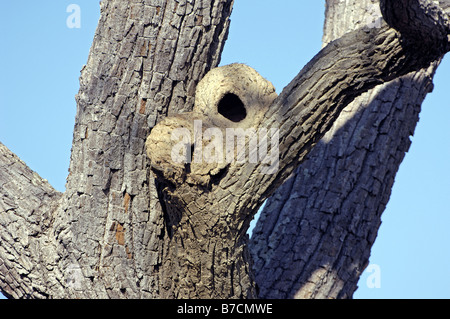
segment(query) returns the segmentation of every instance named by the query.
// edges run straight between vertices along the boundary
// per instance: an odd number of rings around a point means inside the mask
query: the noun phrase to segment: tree
[[[202,85],[196,85],[218,63],[227,33],[233,1],[172,1],[138,0],[129,2],[112,0],[101,2],[101,16],[87,64],[81,74],[70,169],[66,193],[60,194],[2,145],[0,151],[2,191],[0,197],[0,284],[2,291],[11,297],[54,298],[83,297],[135,298],[182,297],[256,297],[258,283],[261,297],[351,297],[378,228],[377,220],[388,197],[393,176],[404,153],[416,112],[401,111],[395,97],[412,95],[410,103],[415,107],[429,89],[434,66],[448,50],[448,17],[440,8],[430,1],[381,1],[381,8],[388,25],[379,20],[374,28],[338,24],[331,13],[346,9],[337,2],[327,1],[327,39],[335,38],[299,74],[275,100],[268,84],[256,88],[268,93],[262,107],[254,109],[262,126],[271,127],[280,122],[280,168],[273,174],[257,174],[260,164],[245,163],[212,168],[204,163],[172,169],[166,151],[172,149],[164,142],[153,152],[152,147],[166,129],[182,127],[192,131],[191,120],[200,119],[207,123],[218,119],[202,116],[218,104],[208,103],[191,113]],[[293,210],[268,214],[269,204],[249,245],[245,234],[250,220],[260,206],[309,154],[323,145],[320,140],[330,128],[348,127],[337,117],[353,101],[359,107],[361,94],[384,82],[405,83],[405,78],[415,82],[400,89],[386,88],[383,107],[371,104],[383,117],[352,123],[362,128],[376,123],[372,139],[362,135],[348,143],[338,149],[339,159],[348,147],[348,155],[373,156],[374,160],[363,161],[353,172],[365,172],[342,179],[356,188],[329,186],[317,201],[321,214],[339,211],[338,218],[320,219],[305,210],[301,225],[312,225],[294,236],[299,243],[287,250],[277,244],[293,233],[283,228],[283,220],[296,217]],[[264,83],[253,72],[238,69],[224,77],[232,82],[244,72]],[[380,169],[378,156],[388,150],[399,150],[387,155],[393,162]],[[394,136],[388,123],[399,123],[398,116],[404,116],[405,126]],[[329,143],[330,157],[322,150],[310,156],[310,163],[316,158],[332,158],[333,143]],[[253,99],[250,91],[236,97],[245,107]],[[355,200],[344,204],[346,198],[360,198],[362,190],[366,192],[363,210]],[[366,7],[354,5],[356,17],[373,2],[367,0]],[[311,238],[315,249],[302,244],[302,238]],[[341,244],[335,241],[343,231],[348,233]],[[146,154],[145,141],[150,134],[149,150],[150,160]],[[288,267],[281,267],[275,263],[280,256]],[[248,246],[255,262],[252,270]],[[369,239],[359,247],[358,238]],[[326,183],[329,179],[325,176],[316,179]],[[360,227],[356,220],[369,221]],[[385,148],[387,142],[393,143],[393,148]],[[319,239],[313,229],[321,231]]]
[[[381,216],[389,199],[395,176],[403,159],[411,144],[410,137],[414,132],[423,100],[433,88],[432,80],[439,60],[419,72],[413,72],[365,92],[346,107],[332,128],[297,170],[294,177],[277,190],[267,203],[252,237],[252,254],[255,261],[255,272],[263,274],[268,272],[273,275],[257,278],[262,297],[270,297],[337,298],[350,297],[357,288],[357,281],[365,268],[381,222]],[[351,6],[337,5],[333,2],[327,2],[324,44],[366,24],[376,27],[382,18],[376,1],[359,1]],[[280,260],[291,260],[286,264],[297,265],[283,271],[279,264]],[[449,6],[442,2],[443,7]]]

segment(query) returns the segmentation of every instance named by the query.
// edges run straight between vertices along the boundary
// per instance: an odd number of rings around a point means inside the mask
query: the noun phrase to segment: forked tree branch
[[[415,70],[425,67],[448,51],[447,20],[439,8],[434,7],[432,16],[420,10],[431,7],[431,1],[418,1],[414,17],[404,7],[382,0],[385,14],[389,22],[393,16],[403,23],[393,26],[399,28],[400,33],[388,27],[372,30],[359,30],[346,35],[324,48],[299,74],[274,102],[261,120],[261,127],[280,127],[280,169],[274,174],[260,174],[261,166],[245,164],[227,167],[214,171],[207,186],[200,183],[171,184],[172,172],[163,170],[159,181],[165,184],[164,195],[168,201],[165,209],[168,237],[161,256],[168,258],[160,266],[185,267],[186,277],[179,276],[180,282],[171,281],[171,268],[162,269],[161,288],[164,296],[217,297],[251,297],[255,295],[244,235],[251,219],[259,206],[294,169],[331,126],[341,110],[355,97],[378,84]],[[82,228],[90,226],[88,222],[79,223],[80,238],[59,237],[63,228],[52,214],[60,206],[61,196],[1,144],[0,149],[0,280],[3,292],[12,297],[39,297],[66,296],[64,277],[58,270],[59,252],[69,246],[77,255],[77,260],[85,255],[83,249],[91,250],[85,259],[88,266],[83,270],[88,284],[99,288],[91,294],[107,295],[109,291],[128,291],[124,288],[115,286],[114,278],[124,276],[105,266],[103,261],[117,248],[130,261],[134,257],[124,243],[123,216],[109,217],[108,223],[103,220],[88,231]],[[122,133],[123,124],[129,117],[122,118],[127,98],[115,91],[116,87],[102,84],[94,88],[84,88],[78,99],[83,108],[101,109],[110,97],[114,98],[114,110],[108,114],[122,120],[121,124],[112,128],[98,124],[89,126],[88,114],[84,114],[83,123],[78,125],[77,143],[86,148],[86,153],[80,152],[74,156],[92,156],[90,162],[75,165],[81,177],[92,182],[105,195],[101,203],[92,202],[93,214],[108,214],[93,209],[101,205],[123,206],[126,214],[136,194],[131,184],[110,195],[110,186],[121,179],[113,174],[129,161],[134,148],[125,153],[126,161],[122,157],[116,160],[115,144],[111,142],[108,159],[103,152],[94,152],[98,147],[88,134],[105,133],[108,129]],[[124,71],[110,59],[110,65],[100,65],[99,69],[115,66],[116,76],[124,80],[135,77],[142,80],[143,74],[150,72],[144,58],[153,54],[152,36],[143,40],[134,19],[139,12],[124,6],[115,11],[106,4],[112,15],[128,15],[129,24],[117,27],[127,34],[135,32],[136,37],[128,40],[119,52],[111,45],[108,49],[125,57],[139,57],[132,69]],[[227,21],[232,3],[221,3],[218,17],[210,23],[218,23],[216,32],[211,35],[213,42],[226,37]],[[211,31],[202,15],[194,15],[191,10],[192,36]],[[160,80],[167,74],[178,80],[170,71],[170,64],[162,55],[158,64]],[[157,21],[161,21],[161,7],[153,5],[145,7]],[[92,69],[84,70],[84,81],[89,74],[93,86],[105,78],[97,78]],[[74,194],[66,194],[69,199],[91,191],[93,187],[86,186],[77,191],[74,185]],[[137,113],[143,115],[146,111],[147,97],[140,99]],[[109,244],[107,227],[116,232],[117,245]],[[174,81],[167,90],[172,94],[184,84],[181,80]],[[195,70],[199,73],[215,62],[203,57],[205,61]],[[139,140],[140,129],[134,127],[127,141]],[[175,14],[172,22],[182,29],[187,25]],[[167,89],[161,82],[158,87],[153,87],[155,78],[146,91]],[[109,165],[99,174],[90,166]],[[199,260],[196,252],[182,249],[198,249],[207,260]],[[100,243],[96,241],[99,236],[95,231],[104,229],[105,234]],[[216,43],[211,49],[214,54],[221,51],[221,43]],[[189,51],[177,57],[186,59],[197,53]],[[144,2],[135,1],[136,8],[144,8]],[[186,7],[176,5],[174,10],[186,11]],[[153,97],[154,101],[164,100],[161,94]],[[140,44],[139,53],[134,53],[136,42]],[[79,216],[85,221],[91,221],[90,216]],[[105,14],[102,23],[113,18]],[[143,278],[142,270],[138,266],[135,270]],[[105,159],[100,163],[93,161],[95,157]],[[72,214],[76,206],[65,208]],[[99,89],[102,95],[89,94]],[[143,122],[138,116],[133,125]],[[75,225],[78,216],[70,216]],[[81,205],[85,199],[72,201]],[[87,245],[95,242],[100,248]],[[135,90],[137,85],[133,82],[130,87]],[[159,24],[151,20],[147,25]],[[125,201],[118,197],[124,193]],[[192,85],[184,89],[192,91]],[[84,246],[75,247],[78,242]],[[100,251],[101,257],[95,256]]]
[[[186,149],[192,148],[194,153],[198,142],[192,142],[197,134],[193,122],[200,120],[222,132],[218,136],[226,136],[229,128],[237,128],[248,129],[249,124],[244,113],[239,120],[225,116],[220,110],[223,101],[233,94],[241,99],[228,106],[233,109],[241,102],[245,105],[254,102],[247,96],[254,94],[264,98],[265,91],[268,99],[272,91],[264,89],[267,85],[261,83],[261,89],[245,83],[256,83],[247,67],[234,71],[235,66],[224,67],[214,72],[220,72],[216,82],[211,80],[206,90],[197,90],[196,101],[206,100],[205,106],[198,111],[194,108],[194,112],[169,118],[157,125],[147,141],[153,168],[165,186],[167,209],[174,235],[181,242],[187,241],[199,228],[211,238],[226,231],[230,235],[228,244],[222,240],[220,244],[231,249],[245,246],[245,235],[249,222],[265,199],[287,178],[331,127],[344,107],[361,94],[378,85],[409,73],[425,68],[449,51],[446,14],[438,7],[433,7],[433,14],[427,13],[431,3],[417,5],[412,12],[389,1],[384,1],[382,7],[389,20],[392,15],[403,24],[395,25],[401,32],[387,26],[376,29],[361,29],[347,34],[325,46],[286,88],[266,111],[264,102],[260,101],[263,119],[259,120],[260,113],[250,116],[256,130],[263,128],[279,128],[279,150],[280,160],[278,168],[273,174],[261,174],[267,163],[261,162],[232,163],[214,166],[206,160],[196,164],[195,170],[190,164],[184,166],[176,165],[173,159],[173,139],[170,132],[178,128],[185,129],[192,138],[186,142]],[[232,282],[222,287],[219,297],[244,297],[255,296],[251,282],[238,292],[244,291],[243,295],[235,295],[236,288]],[[215,282],[220,278],[210,269],[211,274],[192,280],[207,283],[204,289],[208,293],[214,293]],[[176,257],[191,255],[196,249],[183,250],[178,245]],[[229,91],[221,92],[224,88],[223,79],[229,78]],[[193,216],[202,216],[200,223],[193,222]],[[227,221],[227,229],[220,222],[222,218]],[[199,179],[197,173],[210,174]],[[210,92],[218,92],[215,97],[209,98]],[[246,264],[244,253],[240,264]],[[188,279],[197,275],[186,273]],[[199,264],[206,261],[198,258]],[[207,85],[200,82],[199,87]],[[216,221],[209,225],[207,221]],[[208,250],[204,248],[206,258]],[[213,203],[224,203],[218,206]],[[253,112],[253,106],[248,109]]]
[[[15,298],[28,297],[46,297],[48,293],[48,270],[56,264],[53,259],[55,247],[48,236],[53,226],[54,218],[53,214],[58,204],[62,194],[53,189],[47,181],[43,179],[34,172],[5,146],[0,143],[0,282],[2,282],[2,291],[8,296]]]
[[[370,253],[381,223],[381,216],[390,197],[395,176],[411,144],[410,136],[414,133],[424,97],[433,90],[433,75],[439,63],[433,63],[431,67],[399,77],[364,93],[358,97],[343,110],[331,129],[311,152],[290,178],[268,200],[253,231],[249,245],[254,261],[254,270],[261,298],[351,298],[360,283],[360,276],[368,264]],[[381,27],[381,12],[371,0],[363,0],[351,6],[327,0],[324,44],[364,25]]]
[[[271,193],[275,188],[285,180],[311,149],[329,129],[343,108],[356,97],[375,86],[411,72],[425,68],[438,59],[448,51],[448,38],[441,36],[429,37],[429,41],[425,43],[422,41],[427,32],[434,35],[447,28],[445,20],[441,19],[445,14],[441,9],[438,14],[430,16],[424,13],[424,23],[412,19],[421,17],[420,12],[413,16],[407,11],[403,11],[401,6],[389,6],[388,10],[395,10],[395,16],[406,23],[402,26],[403,34],[386,26],[379,29],[363,29],[352,32],[329,44],[315,57],[283,91],[266,113],[259,127],[280,127],[280,161],[279,170],[274,174],[259,174],[265,163],[237,165],[228,168],[227,175],[232,176],[236,183],[236,187],[246,186],[252,194],[262,194],[262,197],[254,196],[245,201],[241,200],[239,210],[248,207],[258,207]],[[172,168],[168,165],[165,177],[175,184]],[[230,121],[223,121],[223,125],[235,125]],[[176,126],[177,119],[171,122],[172,127]],[[215,114],[206,114],[211,118],[219,115]],[[186,170],[185,174],[189,176],[191,172]],[[434,41],[430,50],[430,41]],[[152,135],[148,143],[152,144]],[[214,91],[214,85],[209,90]],[[180,127],[184,126],[180,121]],[[169,157],[166,163],[170,163]]]
[[[386,22],[393,28],[400,32],[402,36],[422,46],[429,45],[429,50],[444,51],[448,51],[450,27],[449,17],[445,10],[448,9],[448,1],[443,1],[439,2],[426,0],[381,0],[380,5],[381,11]]]

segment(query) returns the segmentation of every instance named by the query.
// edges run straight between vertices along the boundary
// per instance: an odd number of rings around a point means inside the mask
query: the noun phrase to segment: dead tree
[[[333,126],[346,107],[379,85],[405,77],[421,83],[416,94],[419,101],[429,88],[434,66],[448,50],[449,22],[444,1],[440,6],[429,0],[400,1],[382,0],[380,6],[385,20],[374,26],[363,25],[343,33],[348,26],[338,28],[328,36],[329,43],[308,63],[277,98],[270,83],[246,66],[234,65],[207,72],[217,66],[227,33],[233,1],[110,0],[101,2],[101,16],[87,63],[81,73],[70,168],[65,193],[59,193],[1,144],[0,149],[0,288],[7,296],[17,298],[242,298],[273,296],[280,297],[351,297],[377,230],[377,219],[390,188],[392,172],[381,179],[374,172],[374,188],[386,189],[380,198],[366,195],[366,206],[339,204],[350,192],[341,180],[329,185],[330,193],[335,193],[337,205],[322,194],[320,215],[304,212],[301,223],[315,229],[302,228],[293,238],[300,244],[280,248],[281,237],[294,235],[280,227],[283,223],[279,210],[273,215],[265,213],[250,246],[246,232],[250,221],[260,206],[297,168]],[[261,141],[271,139],[270,129],[276,128],[278,160],[271,171],[267,161],[209,162],[194,159],[207,133],[225,136],[229,128],[257,130]],[[389,125],[376,122],[382,138],[367,144],[363,137],[354,152],[359,153],[365,148],[374,156],[385,151],[387,139],[393,139],[399,153],[404,150],[404,137],[390,134]],[[173,129],[189,132],[184,155],[192,155],[192,160],[181,163],[173,162]],[[328,13],[340,6],[333,1],[328,1]],[[354,177],[358,184],[365,185],[364,173]],[[371,219],[362,227],[352,221]],[[398,97],[407,94],[407,89],[398,89]],[[246,138],[246,146],[252,144],[252,138]],[[361,235],[368,241],[359,245]],[[253,268],[249,250],[256,261]],[[371,122],[357,124],[362,129]],[[320,217],[331,210],[331,216]],[[319,239],[314,231],[322,232]],[[348,235],[341,238],[341,230]]]
[[[358,279],[368,264],[371,248],[377,236],[382,214],[389,200],[395,176],[411,144],[410,137],[414,133],[425,96],[433,90],[433,76],[439,64],[439,59],[421,70],[412,72],[380,85],[358,96],[353,102],[346,106],[332,128],[311,152],[292,177],[269,199],[254,231],[250,245],[255,267],[256,280],[261,290],[260,295],[267,298],[349,298],[357,288]],[[354,1],[351,5],[339,5],[332,1],[327,2],[324,36],[324,45],[348,32],[365,26],[380,27],[383,21],[377,0]],[[281,266],[280,261],[293,266],[288,268]],[[441,2],[442,8],[447,8],[448,4]]]

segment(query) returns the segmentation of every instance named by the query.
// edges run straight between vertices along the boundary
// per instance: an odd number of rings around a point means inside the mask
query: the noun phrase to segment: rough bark
[[[227,71],[229,67],[220,68],[225,75],[236,82],[223,92],[219,92],[224,85],[221,81],[211,83],[208,92],[218,92],[217,97],[207,100],[208,109],[197,112],[194,105],[194,112],[173,117],[158,124],[147,141],[149,146],[157,144],[162,153],[149,152],[153,170],[158,172],[158,179],[166,185],[162,192],[172,200],[166,200],[167,210],[174,211],[191,203],[189,208],[177,213],[178,219],[174,236],[181,236],[195,225],[189,222],[192,215],[201,214],[205,220],[214,220],[217,215],[229,216],[228,226],[231,240],[221,242],[231,252],[238,242],[240,247],[247,229],[249,221],[263,202],[281,182],[286,179],[330,128],[344,107],[362,93],[382,83],[429,66],[447,51],[447,36],[436,36],[437,45],[430,49],[430,42],[424,44],[421,33],[407,29],[401,34],[386,25],[379,28],[363,28],[346,34],[326,46],[299,74],[283,91],[268,109],[261,107],[261,111],[264,115],[262,120],[255,116],[248,122],[244,115],[237,125],[244,130],[250,126],[256,129],[279,127],[279,144],[280,160],[276,170],[271,174],[260,174],[265,165],[262,161],[256,164],[251,162],[227,164],[223,159],[218,162],[224,166],[213,167],[206,161],[198,163],[200,167],[194,168],[190,165],[175,165],[170,151],[173,147],[170,132],[177,128],[183,128],[192,136],[196,135],[192,122],[199,119],[207,123],[207,127],[214,127],[222,131],[221,136],[225,136],[227,127],[235,127],[236,123],[217,112],[223,99],[230,94],[236,94],[246,106],[249,100],[240,93],[244,87],[251,91],[257,90],[248,85],[246,71],[238,69],[235,73]],[[407,20],[411,15],[401,11],[397,13]],[[268,275],[265,268],[256,275],[262,277]],[[234,296],[231,291],[222,290],[223,296]],[[196,99],[203,99],[202,92],[196,92]],[[202,172],[206,182],[198,177],[198,172]],[[278,266],[285,260],[277,258]],[[209,294],[214,294],[214,284],[212,286]],[[185,148],[194,147],[189,141]],[[421,12],[417,11],[415,17],[420,17]],[[158,145],[168,145],[165,150]],[[203,263],[200,257],[196,264]],[[387,143],[381,139],[376,143]],[[213,203],[224,203],[224,205],[213,205]],[[390,188],[389,179],[385,185]],[[204,210],[204,203],[210,203]],[[251,282],[251,278],[242,281]],[[241,234],[237,238],[234,233]],[[256,81],[248,80],[250,84]],[[285,266],[290,269],[290,263]],[[361,184],[366,180],[360,179]]]
[[[169,242],[164,229],[164,220],[153,177],[150,173],[144,147],[145,139],[156,122],[168,114],[192,109],[196,85],[208,70],[218,65],[228,29],[233,0],[201,1],[134,0],[130,1],[101,1],[101,16],[87,63],[81,73],[70,168],[65,192],[56,213],[55,221],[50,232],[56,245],[44,254],[57,261],[48,270],[43,262],[42,272],[36,271],[34,277],[47,278],[49,273],[55,273],[55,280],[43,279],[42,290],[47,294],[41,295],[28,291],[12,294],[6,289],[11,283],[2,281],[2,288],[10,295],[16,297],[129,298],[162,296],[165,289],[159,282],[162,251]],[[17,260],[29,251],[24,249],[13,256]],[[12,210],[2,211],[2,217],[15,214]],[[0,255],[0,265],[9,257]],[[43,215],[45,211],[38,210],[34,214]]]
[[[54,244],[51,233],[55,210],[60,201],[62,195],[56,191],[44,180],[31,170],[15,155],[10,152],[4,145],[0,143],[0,279],[2,292],[7,296],[13,298],[29,297],[38,298],[44,298],[48,296],[48,287],[49,277],[55,278],[59,274],[51,272],[55,264]]]
[[[225,156],[231,155],[234,163],[239,156],[239,151],[233,147],[230,151],[224,152],[225,138],[229,136],[229,128],[248,130],[258,125],[262,120],[264,113],[277,96],[273,85],[248,66],[235,64],[214,69],[200,82],[197,88],[193,112],[172,116],[157,124],[147,141],[147,152],[152,162],[151,167],[158,179],[164,206],[167,232],[171,240],[170,244],[165,249],[162,263],[164,284],[170,288],[171,297],[222,298],[255,298],[256,294],[248,251],[246,230],[250,221],[251,211],[245,200],[251,194],[245,184],[245,175],[252,171],[247,168],[244,173],[237,172],[234,164],[225,160]],[[173,151],[180,142],[171,136],[178,129],[187,132],[185,141],[181,144],[182,156],[180,161],[174,160]],[[240,118],[238,112],[224,113],[228,118],[219,112],[219,104],[229,111],[237,100],[226,100],[231,94],[242,102],[244,115]],[[210,151],[212,140],[219,144],[215,151]],[[236,143],[232,135],[232,145]]]
[[[426,95],[433,88],[432,79],[439,60],[429,66],[379,86],[363,94],[345,108],[331,129],[309,155],[307,160],[298,168],[293,176],[269,199],[254,231],[250,245],[253,258],[257,284],[260,288],[260,297],[273,298],[350,298],[357,287],[358,280],[366,265],[381,222],[380,218],[389,199],[396,172],[410,146],[410,138],[416,126],[421,105]],[[347,3],[328,1],[324,31],[324,45],[346,33],[364,26],[381,27],[383,23],[378,1],[369,0]]]
[[[418,44],[413,31],[403,29],[404,37],[390,27],[359,30],[343,36],[326,47],[307,65],[266,111],[261,108],[260,127],[280,127],[280,169],[273,174],[258,174],[264,164],[242,164],[210,169],[202,164],[198,168],[207,172],[197,179],[193,167],[184,166],[180,176],[154,165],[151,171],[144,144],[149,133],[164,127],[164,117],[193,110],[196,86],[210,68],[217,66],[227,33],[233,0],[201,1],[130,0],[101,1],[101,16],[87,63],[81,73],[70,168],[65,194],[60,194],[39,178],[5,148],[1,146],[2,187],[0,232],[3,240],[0,244],[0,289],[12,297],[37,298],[109,298],[256,297],[245,234],[250,220],[264,200],[284,181],[331,126],[345,106],[362,93],[378,84],[427,66],[447,51],[447,40],[437,36],[429,37],[436,43],[433,50]],[[188,120],[195,119],[199,112],[171,117],[189,128]],[[211,123],[223,130],[229,123],[221,120],[215,112]],[[206,122],[217,105],[213,104],[201,117]],[[431,24],[413,23],[413,27],[426,30]],[[414,19],[422,20],[423,12],[417,11]],[[413,18],[406,13],[405,20]],[[158,154],[150,152],[150,158]]]

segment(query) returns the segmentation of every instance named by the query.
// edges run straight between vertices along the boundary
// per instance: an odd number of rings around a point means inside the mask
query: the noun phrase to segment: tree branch
[[[2,144],[0,142],[0,289],[5,295],[16,298],[46,297],[49,272],[52,263],[50,259],[55,255],[49,251],[53,249],[46,239],[47,233],[53,222],[54,218],[53,214],[62,195],[53,189],[48,182],[40,177],[25,165],[21,160]]]
[[[333,127],[310,153],[306,161],[299,166],[294,175],[285,182],[267,202],[251,238],[250,247],[254,261],[254,269],[261,298],[350,298],[357,287],[359,277],[367,265],[371,249],[381,222],[381,215],[390,197],[392,185],[399,166],[411,144],[410,137],[414,132],[423,99],[433,89],[432,79],[438,63],[433,63],[430,68],[411,73],[375,88],[358,97],[344,109]],[[351,6],[328,1],[324,42],[335,39],[352,30],[364,21],[372,22],[381,18],[374,9],[367,12],[369,6],[375,5],[370,0],[357,2]],[[346,16],[344,22],[339,16]]]
[[[196,296],[207,296],[212,289],[219,296],[254,296],[255,292],[248,263],[245,234],[251,218],[264,199],[286,178],[330,127],[343,107],[355,97],[377,84],[425,66],[446,52],[448,44],[442,44],[443,29],[438,26],[430,41],[439,41],[431,52],[429,43],[418,45],[425,34],[402,30],[403,37],[389,27],[374,31],[361,30],[343,37],[320,52],[284,91],[262,118],[258,117],[264,127],[280,127],[280,170],[274,175],[260,175],[261,165],[244,164],[213,169],[208,181],[192,179],[182,185],[164,185],[167,201],[162,213],[144,154],[144,142],[150,127],[167,114],[191,109],[195,85],[210,67],[217,65],[227,33],[233,0],[223,0],[214,2],[192,1],[185,3],[135,0],[131,2],[119,1],[102,2],[102,14],[87,65],[82,71],[68,188],[63,197],[2,145],[0,145],[0,237],[0,280],[3,292],[12,297],[41,297],[84,296],[88,293],[98,297],[175,296],[194,283],[201,287]],[[185,248],[186,239],[203,254],[221,262],[221,268],[212,263],[202,264],[193,251],[183,257],[193,266],[184,268],[189,274],[177,288],[170,287],[175,278],[168,267],[180,253],[176,250]],[[65,271],[71,260],[79,264],[84,288],[68,293]],[[158,180],[166,182],[171,172],[163,171]],[[222,235],[210,243],[204,237]],[[220,120],[211,124],[223,123],[222,130],[230,123]],[[200,234],[199,243],[191,240],[196,234]],[[168,229],[162,230],[163,214]],[[187,165],[185,174],[191,174]]]
[[[436,42],[431,51],[429,42],[424,44],[420,42],[426,31],[416,32],[416,28],[424,27],[429,32],[434,34],[443,28],[437,22],[442,20],[436,19],[436,27],[431,30],[429,24],[410,23],[402,35],[393,29],[385,26],[379,29],[362,29],[349,33],[324,47],[283,91],[266,113],[259,127],[280,127],[280,163],[278,173],[271,175],[259,174],[264,164],[252,165],[237,165],[229,170],[227,173],[242,180],[238,184],[257,189],[265,196],[255,201],[261,202],[292,173],[293,169],[302,162],[305,156],[330,128],[342,109],[356,97],[375,86],[411,72],[425,68],[447,52],[447,38],[437,37],[433,38]],[[396,14],[401,16],[406,23],[411,18],[410,13],[397,10]],[[251,187],[249,181],[249,169],[254,177]],[[395,5],[387,11],[399,9]],[[242,206],[245,207],[250,203],[242,202]],[[228,121],[224,125],[232,123]]]
[[[429,49],[440,50],[448,50],[449,41],[450,25],[449,17],[441,5],[448,5],[444,2],[440,3],[435,1],[425,0],[381,0],[380,5],[381,11],[387,23],[402,34],[402,36],[412,40],[417,43],[429,45]]]
[[[229,249],[233,249],[232,244],[245,242],[245,233],[251,219],[265,199],[288,177],[330,128],[345,106],[358,96],[379,84],[389,81],[405,74],[425,68],[448,51],[447,37],[434,37],[434,49],[430,51],[430,42],[424,43],[420,41],[426,32],[439,33],[441,25],[431,29],[418,23],[411,23],[410,29],[404,30],[402,34],[387,26],[377,29],[361,29],[347,34],[326,46],[316,56],[283,91],[266,112],[264,99],[270,100],[271,92],[267,85],[253,86],[247,83],[257,83],[245,66],[234,72],[234,66],[223,67],[213,73],[219,73],[216,81],[211,81],[206,90],[201,90],[203,79],[196,93],[196,102],[193,113],[175,116],[158,124],[147,139],[147,147],[162,148],[160,153],[154,151],[149,153],[154,170],[163,184],[169,211],[177,212],[172,215],[173,236],[180,238],[197,225],[215,234],[223,232],[226,228],[217,228],[218,223],[210,223],[219,216],[227,221],[227,232],[230,236]],[[173,144],[171,132],[182,128],[188,136],[185,148],[195,151],[196,138],[195,120],[200,120],[210,128],[219,130],[214,139],[226,135],[229,128],[248,129],[253,124],[253,128],[279,128],[279,165],[273,174],[261,174],[267,166],[262,160],[256,164],[251,162],[213,165],[204,159],[194,165],[175,164],[171,152]],[[236,120],[225,115],[220,111],[223,101],[230,95],[237,96],[238,101],[227,106],[234,111],[240,102],[252,112],[249,120],[241,113],[243,120]],[[197,101],[206,101],[200,111],[196,111]],[[202,217],[202,223],[192,223],[193,216]],[[229,79],[230,87],[226,89],[221,79]],[[400,11],[399,15],[407,21],[411,16]],[[253,93],[260,98],[253,101],[249,98]],[[427,29],[416,34],[414,27]],[[255,150],[249,147],[251,138],[247,140],[246,149]],[[198,172],[202,172],[206,178],[198,178]],[[254,103],[260,112],[253,113]],[[249,283],[249,296],[254,293]],[[265,140],[272,139],[266,131]],[[209,202],[209,211],[203,207]],[[208,92],[216,92],[211,98]],[[232,290],[224,294],[232,296]],[[187,206],[180,210],[179,206]]]
[[[0,260],[0,272],[1,284],[6,294],[13,297],[90,298],[158,298],[161,294],[161,257],[169,239],[164,231],[164,218],[153,177],[149,171],[144,146],[145,140],[156,122],[169,114],[192,109],[196,85],[209,69],[217,66],[228,32],[233,0],[202,1],[113,0],[100,2],[101,14],[87,63],[81,72],[70,167],[65,192],[59,201],[61,195],[44,186],[43,192],[34,191],[42,197],[51,198],[40,203],[32,195],[18,203],[7,196],[1,202],[5,210],[0,216],[7,227],[1,226],[0,231],[5,240],[0,243],[0,248],[9,251],[20,248],[13,239],[23,235],[9,234],[14,225],[18,225],[32,244],[24,248],[22,255],[26,255],[33,270],[39,268],[42,272],[30,273],[28,282],[19,264],[13,262],[15,254],[9,253]],[[28,190],[28,179],[22,180],[19,175],[9,176],[8,182]],[[12,223],[9,219],[17,219],[16,210],[24,219],[31,218],[31,235],[25,222]],[[45,223],[35,224],[39,210]],[[53,211],[52,203],[58,207],[54,218],[47,218]]]
[[[378,29],[358,30],[347,34],[326,46],[299,74],[283,91],[266,114],[266,119],[261,125],[265,127],[280,127],[280,161],[279,170],[273,175],[262,175],[257,173],[262,164],[253,171],[254,181],[251,188],[255,187],[259,193],[264,194],[262,200],[268,197],[292,172],[303,160],[308,153],[331,127],[343,108],[351,102],[355,97],[379,84],[386,82],[413,71],[428,67],[430,63],[440,58],[446,51],[442,48],[436,51],[429,50],[429,45],[421,46],[402,37],[394,30],[387,27]],[[243,203],[244,207],[250,203]]]

